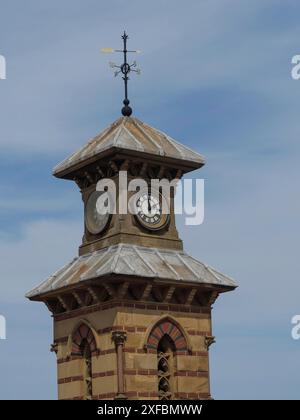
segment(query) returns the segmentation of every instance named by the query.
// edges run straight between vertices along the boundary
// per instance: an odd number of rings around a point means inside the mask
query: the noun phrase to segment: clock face
[[[147,192],[149,191],[143,191],[139,196],[136,202],[137,215],[135,216],[140,224],[148,229],[153,230],[157,230],[161,229],[168,223],[169,219],[169,211],[165,215],[161,209],[169,209],[166,199],[160,193],[153,195]]]
[[[108,224],[110,220],[111,215],[109,211],[109,199],[107,198],[106,202],[102,205],[98,201],[99,197],[104,193],[99,191],[94,191],[89,197],[86,204],[85,211],[85,216],[86,226],[88,230],[91,234],[98,234],[103,231]]]

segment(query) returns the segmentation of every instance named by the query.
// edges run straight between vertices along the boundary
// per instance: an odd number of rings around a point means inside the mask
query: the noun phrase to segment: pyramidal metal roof
[[[82,163],[92,159],[100,158],[102,154],[110,149],[119,149],[125,151],[130,151],[139,152],[145,155],[152,155],[184,161],[191,164],[195,167],[200,167],[204,165],[205,161],[203,156],[178,142],[163,132],[152,127],[133,117],[121,117],[82,147],[77,151],[57,165],[52,172],[56,176],[60,176],[78,166]]]
[[[33,299],[45,294],[70,286],[79,285],[88,280],[97,279],[101,282],[101,278],[108,275],[115,274],[127,276],[137,276],[143,278],[153,278],[179,282],[190,282],[200,284],[224,286],[231,288],[237,287],[236,283],[229,277],[221,273],[209,266],[191,257],[183,251],[178,251],[155,248],[137,246],[129,244],[118,244],[81,256],[75,258],[61,269],[27,294],[27,298]]]

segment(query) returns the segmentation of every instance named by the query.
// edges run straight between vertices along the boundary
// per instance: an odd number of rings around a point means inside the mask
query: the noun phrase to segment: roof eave
[[[205,165],[205,159],[199,160],[189,160],[178,157],[178,158],[149,153],[143,151],[135,150],[131,150],[117,147],[113,147],[100,153],[89,157],[68,167],[61,170],[53,170],[53,175],[58,178],[63,179],[67,179],[72,180],[75,174],[83,168],[93,164],[100,160],[109,156],[113,156],[119,154],[121,158],[121,156],[127,157],[127,156],[140,158],[142,160],[148,161],[150,160],[154,162],[164,164],[167,166],[177,167],[183,169],[185,173],[198,169],[199,169]]]
[[[85,280],[81,282],[56,289],[42,293],[30,296],[30,292],[24,296],[31,301],[43,302],[49,299],[54,298],[61,294],[67,293],[75,289],[85,288],[88,285],[95,285],[96,281],[105,279],[107,276],[111,280],[121,280],[125,278],[129,278],[133,281],[138,280],[140,281],[140,276],[130,275],[126,274],[126,275],[112,273],[89,279]],[[228,285],[213,283],[202,283],[198,281],[188,280],[180,280],[164,278],[158,278],[155,276],[148,276],[143,278],[143,282],[148,281],[148,282],[152,281],[156,284],[163,284],[168,283],[168,285],[185,286],[196,286],[200,289],[207,290],[216,290],[220,293],[224,293],[235,290],[239,285]]]

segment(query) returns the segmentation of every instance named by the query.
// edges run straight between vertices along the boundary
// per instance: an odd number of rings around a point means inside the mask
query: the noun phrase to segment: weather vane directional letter
[[[123,103],[124,105],[122,109],[122,114],[125,116],[130,116],[132,113],[132,109],[129,105],[130,102],[128,98],[128,88],[129,72],[135,72],[140,75],[140,70],[137,66],[136,60],[132,64],[128,64],[127,59],[127,53],[140,53],[140,50],[127,50],[127,44],[128,36],[124,30],[124,34],[122,35],[123,43],[123,50],[114,49],[110,48],[103,48],[101,51],[105,53],[120,52],[124,54],[124,60],[123,64],[119,66],[112,62],[109,63],[110,67],[118,69],[114,72],[115,77],[121,73],[124,81],[125,93],[125,97]]]

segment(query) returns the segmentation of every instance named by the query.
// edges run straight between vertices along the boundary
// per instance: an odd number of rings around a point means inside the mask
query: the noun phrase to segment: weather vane
[[[127,44],[128,36],[124,30],[124,34],[122,35],[123,43],[123,50],[114,49],[110,48],[104,48],[100,50],[105,53],[120,52],[124,54],[124,60],[123,64],[119,66],[112,62],[109,63],[110,67],[117,69],[114,74],[115,77],[121,73],[124,81],[125,93],[125,97],[123,101],[124,105],[122,109],[122,114],[125,116],[130,116],[132,113],[132,109],[129,105],[130,102],[128,98],[128,88],[129,72],[135,72],[140,75],[140,70],[137,66],[136,60],[131,65],[127,61],[127,53],[139,53],[142,51],[136,50],[127,50]]]

